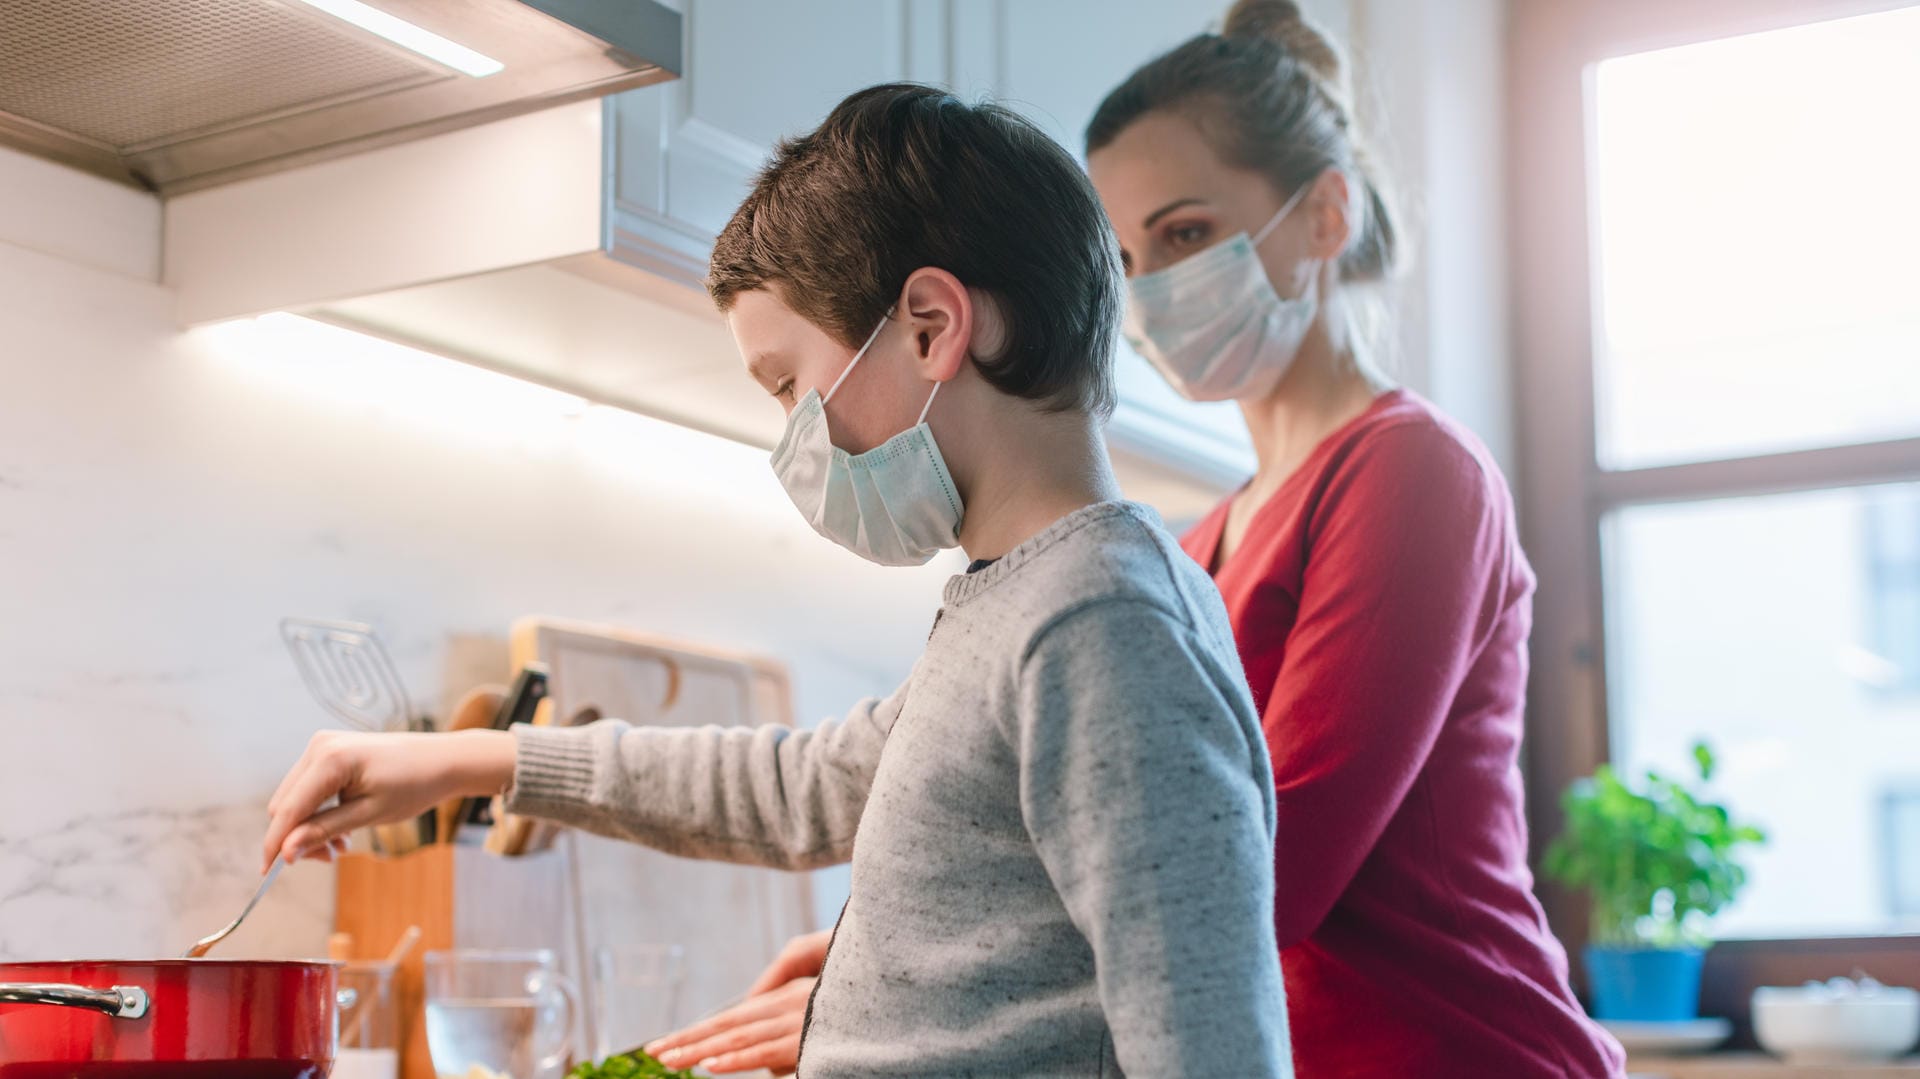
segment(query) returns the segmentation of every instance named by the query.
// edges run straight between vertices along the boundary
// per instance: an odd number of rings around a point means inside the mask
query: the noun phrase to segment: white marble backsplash
[[[258,853],[263,811],[250,804],[183,810],[127,810],[96,815],[85,812],[39,833],[10,834],[0,846],[0,961],[89,958],[148,958],[182,954],[196,939],[219,928],[237,914],[258,884]],[[333,904],[331,872],[324,864],[307,863],[284,870],[271,892],[240,929],[213,954],[257,958],[324,957]]]
[[[339,357],[330,345],[303,356],[204,331],[178,332],[166,288],[11,244],[0,232],[0,958],[166,957],[232,918],[255,887],[266,800],[313,732],[331,722],[307,695],[276,632],[283,615],[352,618],[379,628],[411,692],[431,709],[473,681],[451,657],[464,637],[502,638],[516,617],[533,613],[608,622],[777,656],[791,665],[801,720],[839,713],[860,696],[890,691],[919,650],[951,560],[909,572],[873,567],[817,538],[786,502],[761,451],[626,415],[522,416],[512,394],[489,398],[481,415],[461,397],[471,369],[435,359],[390,379],[383,356]],[[331,869],[306,865],[286,873],[225,953],[277,957],[322,954],[331,919]],[[818,907],[837,911],[830,884]]]

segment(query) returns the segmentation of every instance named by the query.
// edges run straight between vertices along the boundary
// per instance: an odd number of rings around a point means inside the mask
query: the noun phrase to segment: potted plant
[[[1739,894],[1748,876],[1737,857],[1742,847],[1766,842],[1758,827],[1733,821],[1724,805],[1709,801],[1685,783],[1648,771],[1639,790],[1631,788],[1611,766],[1602,765],[1591,778],[1577,780],[1564,795],[1565,827],[1546,852],[1545,873],[1567,886],[1587,889],[1592,897],[1590,940],[1585,955],[1595,1017],[1603,1020],[1684,1021],[1697,1017],[1701,966],[1709,939],[1705,923]],[[1712,778],[1716,760],[1706,743],[1696,743],[1692,751],[1702,784]]]

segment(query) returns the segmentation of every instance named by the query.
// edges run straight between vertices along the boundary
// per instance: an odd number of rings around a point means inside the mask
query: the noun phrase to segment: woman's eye
[[[786,380],[779,385],[773,393],[776,398],[792,399],[794,392],[794,384],[792,380]]]
[[[1169,239],[1176,248],[1187,248],[1204,244],[1209,236],[1209,226],[1202,223],[1176,225],[1168,231]]]

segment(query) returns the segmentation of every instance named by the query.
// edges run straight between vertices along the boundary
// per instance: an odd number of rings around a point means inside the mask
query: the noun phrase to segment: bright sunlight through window
[[[1920,110],[1920,6],[1607,60],[1596,66],[1593,84],[1593,208],[1597,241],[1596,364],[1599,452],[1604,467],[1628,468],[1920,435]]]
[[[1602,467],[1626,471],[1920,436],[1920,83],[1920,6],[1606,60],[1592,71],[1590,155],[1596,247],[1596,448]],[[1715,926],[1724,937],[1799,937],[1920,931],[1920,549],[1920,483],[1859,481],[1838,474],[1830,488],[1758,494],[1697,488],[1687,501],[1627,502],[1609,511],[1602,527],[1609,727],[1614,759],[1632,773],[1650,767],[1684,775],[1689,744],[1705,737],[1722,758],[1715,792],[1771,835],[1752,859],[1752,886]]]

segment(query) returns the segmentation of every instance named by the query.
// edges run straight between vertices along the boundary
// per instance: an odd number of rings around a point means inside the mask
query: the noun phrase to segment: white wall
[[[1408,269],[1396,288],[1396,375],[1479,434],[1510,479],[1515,469],[1507,248],[1505,45],[1509,0],[1350,0],[1350,40],[1355,62],[1356,90],[1371,151],[1385,166],[1398,196]]]
[[[441,684],[453,635],[502,635],[513,618],[534,612],[613,622],[774,654],[793,666],[799,717],[813,719],[896,684],[918,651],[951,561],[912,571],[873,568],[816,537],[795,515],[756,450],[618,413],[569,418],[518,400],[472,368],[420,359],[340,361],[300,354],[267,327],[237,325],[181,335],[170,324],[170,296],[153,281],[159,212],[147,197],[0,151],[0,208],[31,190],[33,212],[0,217],[0,655],[0,957],[170,954],[231,915],[253,884],[265,798],[325,716],[306,698],[275,633],[284,614],[357,617],[382,629],[414,694],[435,703],[464,687]],[[325,867],[303,867],[285,880],[234,947],[257,954],[318,954],[330,919],[331,879]]]

